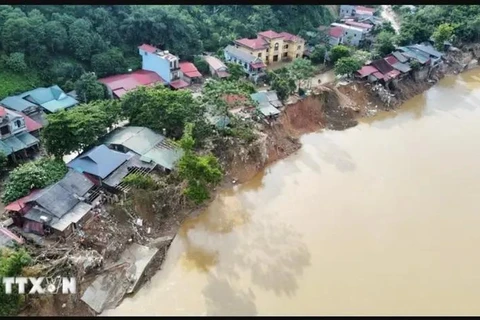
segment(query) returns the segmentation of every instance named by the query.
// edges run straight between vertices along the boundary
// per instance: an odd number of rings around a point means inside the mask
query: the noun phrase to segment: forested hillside
[[[136,47],[144,42],[152,44],[177,54],[182,59],[191,60],[193,55],[208,51],[216,52],[236,38],[255,36],[256,32],[268,29],[273,29],[301,35],[333,20],[332,13],[326,6],[259,5],[231,5],[225,6],[203,5],[182,6],[142,5],[93,6],[79,5],[20,5],[12,6],[2,5],[0,9],[0,44],[1,52],[0,61],[2,65],[0,73],[0,98],[39,85],[59,84],[66,90],[72,90],[72,83],[85,71],[95,71],[98,77],[102,77],[140,67],[140,60]],[[13,83],[4,83],[13,77],[23,80]]]
[[[480,40],[480,5],[420,5],[415,13],[402,12],[402,23],[399,40],[400,44],[407,44],[416,43],[428,40],[437,27],[442,24],[448,24],[452,26],[455,37],[455,42],[460,43],[468,43],[475,42]]]

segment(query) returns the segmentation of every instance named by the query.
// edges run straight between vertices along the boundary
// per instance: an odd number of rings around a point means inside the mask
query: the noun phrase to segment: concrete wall
[[[170,66],[168,60],[162,58],[154,53],[150,53],[143,50],[139,48],[139,53],[142,58],[142,69],[155,72],[169,84],[173,80],[171,79]]]
[[[341,17],[346,16],[351,16],[353,12],[354,8],[354,6],[350,5],[341,5],[340,8],[340,14],[339,14]]]
[[[421,81],[427,79],[429,72],[429,68],[427,67],[422,67],[421,69],[414,71],[413,76],[414,74],[414,79],[417,81]]]

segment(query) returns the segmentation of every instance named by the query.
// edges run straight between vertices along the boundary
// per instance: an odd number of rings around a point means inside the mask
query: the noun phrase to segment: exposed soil
[[[257,128],[259,137],[254,143],[246,144],[234,138],[225,138],[218,142],[212,150],[219,159],[225,170],[225,182],[212,193],[211,202],[220,189],[229,187],[234,183],[242,183],[252,178],[269,164],[284,158],[297,151],[302,146],[299,139],[301,135],[323,129],[343,130],[357,124],[357,118],[369,115],[372,110],[382,109],[387,110],[398,107],[402,102],[426,90],[445,74],[465,69],[465,56],[474,55],[467,53],[456,53],[455,57],[450,59],[444,70],[431,75],[431,81],[416,81],[412,78],[404,79],[392,93],[395,95],[394,103],[387,107],[368,83],[354,82],[336,87],[332,85],[318,85],[312,95],[286,107],[278,119],[271,124],[259,124]],[[163,187],[154,192],[131,193],[129,201],[119,203],[109,209],[110,215],[100,217],[85,229],[84,245],[101,252],[110,261],[117,259],[130,239],[141,244],[147,244],[154,238],[174,235],[185,218],[193,216],[203,210],[209,203],[196,208],[186,202],[181,191],[182,184],[159,179],[164,182]],[[78,287],[78,294],[74,296],[57,295],[52,298],[41,298],[29,301],[29,306],[21,315],[91,315],[95,313],[79,299],[84,291],[93,280],[98,271],[85,275]],[[160,249],[158,254],[147,269],[141,283],[147,281],[161,268],[170,242]],[[142,218],[144,224],[138,227],[134,222],[138,218]]]

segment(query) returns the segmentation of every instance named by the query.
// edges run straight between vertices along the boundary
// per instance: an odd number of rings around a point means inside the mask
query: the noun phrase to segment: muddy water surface
[[[249,183],[223,193],[203,214],[186,222],[173,242],[162,270],[132,298],[127,299],[116,309],[106,313],[112,315],[188,315],[323,314],[480,314],[480,231],[480,205],[478,199],[480,187],[480,72],[475,70],[456,77],[448,77],[427,92],[407,102],[400,111],[380,114],[346,131],[329,131],[307,135],[302,138],[303,147],[297,154],[275,164]]]

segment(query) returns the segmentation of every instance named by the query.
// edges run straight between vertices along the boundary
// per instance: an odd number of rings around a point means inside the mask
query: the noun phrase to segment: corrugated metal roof
[[[356,71],[361,75],[359,76],[364,77],[369,75],[375,72],[379,72],[378,71],[375,67],[369,65],[367,66],[363,66],[360,70]]]
[[[142,156],[149,159],[150,159],[161,166],[165,168],[170,170],[174,168],[175,164],[183,155],[183,150],[179,146],[175,145],[169,140],[164,140],[159,144],[157,145]]]
[[[280,111],[267,102],[263,102],[259,105],[258,109],[264,116],[268,116],[280,114]]]
[[[100,145],[83,154],[68,163],[67,166],[80,172],[85,172],[99,177],[104,179],[131,157],[127,154],[110,149],[104,145]]]
[[[227,67],[226,66],[221,60],[215,57],[211,56],[205,56],[204,58],[205,60],[209,65],[211,67],[215,70],[225,69],[225,71]]]
[[[140,155],[142,155],[148,151],[166,138],[162,135],[157,133],[150,129],[145,127],[129,126],[118,128],[113,131],[107,135],[105,142],[106,145],[123,145],[128,149]]]
[[[129,152],[130,153],[126,153],[130,156],[130,159],[124,163],[116,170],[102,182],[107,185],[112,187],[116,187],[122,182],[123,178],[129,174],[129,169],[134,168],[145,168],[151,171],[155,167],[155,163],[147,163],[140,160],[140,156]]]
[[[257,60],[257,57],[254,56],[240,49],[236,48],[233,46],[230,45],[225,48],[225,52],[226,52],[231,56],[236,58],[242,61],[242,62],[249,63],[253,62]]]
[[[56,183],[58,184],[68,191],[82,197],[94,186],[93,182],[91,181],[83,175],[73,170],[69,170],[65,176],[59,181]]]
[[[25,148],[27,148],[35,145],[39,143],[39,140],[28,132],[24,132],[14,136],[17,138],[25,145]]]
[[[444,55],[438,51],[432,46],[430,45],[416,44],[408,47],[411,48],[417,49],[427,54],[436,58],[440,58]]]
[[[181,62],[180,61],[179,66],[181,70],[184,75],[190,78],[200,77],[202,76],[200,72],[198,70],[193,63],[187,62]]]
[[[76,223],[84,217],[92,208],[92,206],[84,202],[79,202],[67,213],[59,219],[53,223],[50,223],[50,226],[56,230],[63,231],[73,223]]]
[[[11,247],[15,245],[16,244],[23,244],[24,240],[14,234],[6,228],[2,227],[0,227],[0,248],[3,247]]]
[[[38,107],[37,105],[31,102],[27,101],[23,99],[19,96],[9,96],[11,97],[4,98],[1,102],[1,104],[10,109],[22,112],[28,108],[33,107]]]
[[[399,62],[404,63],[408,61],[408,58],[403,55],[398,51],[394,51],[396,52],[392,52],[392,54]]]

